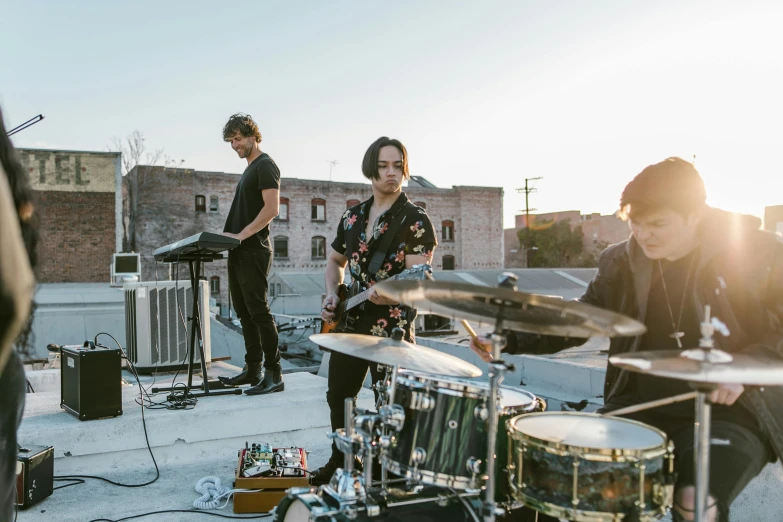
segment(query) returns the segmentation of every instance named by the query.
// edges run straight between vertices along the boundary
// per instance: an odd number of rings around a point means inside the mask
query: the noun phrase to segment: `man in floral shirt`
[[[433,227],[425,210],[411,203],[402,190],[402,181],[409,179],[407,151],[398,140],[382,137],[375,141],[366,152],[362,166],[363,175],[371,181],[373,196],[368,200],[348,209],[341,218],[327,264],[325,277],[327,294],[320,317],[330,323],[334,318],[333,312],[339,301],[337,294],[339,285],[343,283],[344,271],[347,265],[353,280],[368,288],[415,265],[431,263],[433,251],[437,243]],[[358,395],[369,369],[374,382],[384,377],[375,364],[332,351],[329,363],[327,401],[330,408],[331,424],[333,431],[345,427],[344,400]],[[350,312],[355,312],[354,333],[389,337],[395,327],[403,328],[407,341],[414,341],[413,321],[416,311],[380,296],[372,289],[368,300],[363,306]],[[316,471],[312,478],[313,485],[328,483],[336,468],[342,466],[343,456],[333,443],[331,457],[328,463]],[[386,233],[395,233],[378,270],[371,274],[370,264]],[[400,222],[396,232],[388,231]]]

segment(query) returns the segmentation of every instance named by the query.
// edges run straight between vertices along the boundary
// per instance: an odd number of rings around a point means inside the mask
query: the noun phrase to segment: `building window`
[[[196,195],[195,198],[195,208],[196,212],[205,212],[206,210],[206,200],[205,196],[201,195]]]
[[[420,201],[414,203],[415,205],[425,210],[427,209],[427,206],[425,202]]]
[[[454,270],[455,268],[455,257],[451,255],[444,255],[443,258],[442,262],[443,270]]]
[[[454,241],[454,223],[451,221],[442,221],[442,241],[449,242]]]
[[[275,284],[276,288],[276,292],[278,296],[282,295],[282,287],[281,283],[277,283]]]
[[[210,196],[210,211],[213,212],[217,212],[219,203],[218,202],[218,197],[213,195],[214,196]]]
[[[220,294],[220,278],[217,276],[212,276],[210,279],[210,291],[212,295]]]
[[[350,208],[360,204],[360,201],[356,199],[348,199],[346,203],[346,208]]]
[[[321,260],[326,258],[326,239],[321,236],[316,236],[312,238],[311,246],[312,244],[312,259],[317,260]]]
[[[275,297],[276,295],[275,288],[275,284],[273,283],[272,282],[269,286],[269,296],[271,297]]]
[[[311,220],[316,221],[326,221],[325,211],[325,207],[326,203],[325,200],[316,198],[311,200]]]
[[[289,217],[289,202],[288,198],[281,197],[279,200],[279,213],[274,219],[278,221],[288,221]]]
[[[288,247],[288,238],[284,236],[276,236],[274,239],[274,247],[273,245],[274,253],[274,258],[289,258]]]

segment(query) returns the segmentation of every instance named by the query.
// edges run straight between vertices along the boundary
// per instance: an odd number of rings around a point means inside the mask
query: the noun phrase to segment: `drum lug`
[[[479,405],[474,408],[474,417],[480,421],[487,421],[489,414],[489,409],[484,405]]]
[[[390,448],[394,442],[394,438],[390,436],[381,436],[379,439],[379,443],[381,447],[381,448],[386,449]]]
[[[400,405],[395,404],[393,405],[381,407],[379,413],[384,424],[399,432],[403,428],[405,420],[405,411]]]
[[[481,467],[482,461],[474,457],[470,457],[466,462],[466,468],[468,472],[474,475],[478,475],[481,471]]]
[[[411,456],[411,460],[413,464],[417,465],[422,464],[426,461],[427,453],[424,449],[420,447],[416,447],[413,451]]]
[[[441,493],[439,493],[437,498],[436,500],[436,504],[441,507],[446,507],[449,503],[449,498],[445,495]]]
[[[428,411],[434,409],[436,400],[426,393],[412,392],[410,396],[410,408],[414,410],[424,411]]]

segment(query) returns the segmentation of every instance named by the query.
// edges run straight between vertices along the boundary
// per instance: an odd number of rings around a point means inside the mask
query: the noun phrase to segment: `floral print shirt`
[[[337,234],[331,246],[335,251],[349,258],[349,268],[352,279],[360,282],[363,288],[368,288],[377,283],[404,271],[406,267],[405,259],[407,255],[430,256],[437,244],[434,228],[425,210],[411,203],[404,192],[390,208],[382,214],[373,225],[370,237],[365,236],[370,209],[373,203],[373,197],[345,211],[338,225]],[[393,328],[400,327],[405,331],[405,340],[414,341],[412,325],[417,311],[405,306],[376,305],[368,301],[356,310],[355,333],[390,336]],[[391,224],[398,217],[404,220],[384,257],[381,267],[374,273],[369,272],[370,264],[375,251]]]

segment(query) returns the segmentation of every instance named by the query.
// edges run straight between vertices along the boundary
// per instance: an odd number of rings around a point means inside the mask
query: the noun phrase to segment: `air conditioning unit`
[[[190,328],[192,323],[187,319],[192,315],[193,295],[190,281],[172,281],[129,283],[123,286],[125,295],[125,315],[127,354],[139,373],[151,373],[155,371],[185,370],[189,359],[190,337]],[[211,348],[208,281],[200,281],[199,298],[199,310],[205,357],[208,364],[211,360]],[[200,354],[197,345],[193,364],[199,364],[194,370],[200,368]]]

